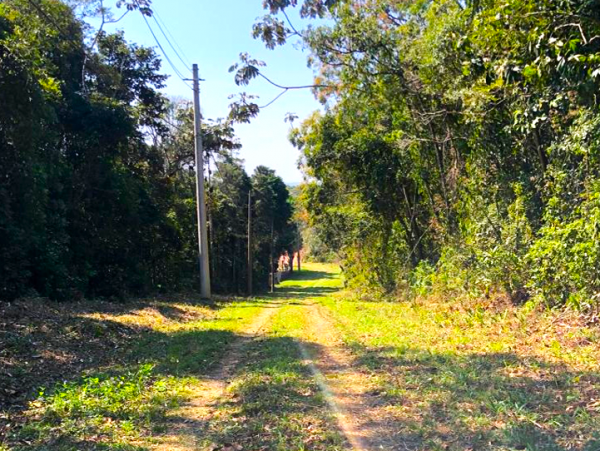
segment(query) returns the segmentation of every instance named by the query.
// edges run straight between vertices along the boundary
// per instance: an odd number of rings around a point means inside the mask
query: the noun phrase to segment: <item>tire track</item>
[[[201,439],[215,413],[215,408],[223,397],[229,384],[242,357],[244,347],[251,341],[261,336],[262,332],[268,325],[275,312],[285,305],[283,302],[277,302],[276,306],[265,307],[252,321],[244,333],[224,350],[224,357],[210,375],[194,388],[189,401],[169,415],[168,432],[158,438],[158,443],[152,448],[157,451],[196,451],[200,445]]]
[[[388,417],[378,397],[376,388],[369,375],[356,369],[354,363],[354,358],[344,346],[331,321],[320,306],[306,302],[305,311],[307,322],[306,334],[310,342],[298,341],[298,345],[327,403],[337,419],[339,428],[355,451],[366,451],[385,450],[389,451],[414,449],[417,445],[396,433],[399,429]]]

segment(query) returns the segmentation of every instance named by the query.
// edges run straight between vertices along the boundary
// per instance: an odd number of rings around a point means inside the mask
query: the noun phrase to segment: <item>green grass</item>
[[[153,375],[153,366],[142,364],[136,372],[128,371],[119,375],[108,375],[100,374],[83,378],[79,381],[65,383],[54,389],[47,395],[42,392],[30,411],[33,420],[22,427],[18,434],[18,438],[27,444],[26,449],[38,448],[43,449],[145,449],[132,444],[142,439],[142,433],[163,422],[166,411],[177,406],[186,393],[186,381],[173,378],[158,378]]]
[[[230,449],[218,447],[229,445],[241,450],[296,451],[339,451],[347,448],[332,416],[306,364],[302,359],[296,340],[300,339],[304,325],[303,307],[296,305],[294,300],[290,300],[290,305],[283,307],[274,315],[268,335],[251,343],[248,347],[243,366],[238,369],[238,376],[231,385],[226,400],[220,407],[218,416],[211,424],[209,436],[202,449]],[[284,295],[314,284],[318,276],[313,273],[310,278],[285,282],[279,292],[279,296]]]
[[[17,451],[26,450],[147,450],[152,442],[152,436],[164,430],[167,413],[189,397],[190,390],[219,359],[221,351],[264,306],[264,301],[246,302],[225,302],[212,309],[201,304],[159,301],[124,306],[119,312],[95,312],[92,304],[86,307],[83,314],[70,312],[64,331],[77,331],[79,340],[103,339],[108,352],[119,354],[108,365],[100,366],[98,362],[107,361],[101,353],[95,353],[96,365],[90,364],[87,369],[64,382],[41,389],[38,396],[32,396],[23,411],[9,411],[16,423],[0,442],[0,449]],[[78,327],[82,320],[86,327]],[[125,335],[115,332],[127,330]],[[65,367],[65,374],[69,374],[69,368]],[[84,350],[80,360],[86,357]]]
[[[263,300],[226,302],[213,307],[182,301],[147,301],[100,309],[95,304],[81,305],[51,317],[54,327],[49,331],[47,319],[10,330],[2,355],[13,374],[30,375],[26,362],[39,362],[33,357],[39,354],[49,369],[54,359],[72,356],[72,363],[64,367],[64,382],[39,384],[45,388],[29,395],[24,410],[0,410],[0,431],[9,424],[8,432],[0,441],[0,451],[49,450],[149,450],[166,428],[165,418],[202,385],[202,379],[222,357],[222,352],[264,307],[278,307],[264,336],[245,344],[233,382],[209,424],[202,445],[204,450],[336,451],[348,449],[296,344],[307,334],[304,300],[320,301],[329,311],[346,345],[352,351],[357,369],[366,372],[379,389],[371,391],[379,397],[378,412],[406,437],[406,445],[415,450],[575,451],[600,451],[600,332],[597,326],[586,324],[585,319],[567,311],[542,311],[527,305],[520,307],[433,301],[404,303],[363,302],[339,295],[340,277],[331,265],[309,265],[308,270],[283,283],[275,294]],[[49,340],[49,349],[30,349]]]
[[[451,303],[376,303],[327,298],[322,300],[331,313],[346,343],[354,353],[358,365],[372,374],[380,389],[385,411],[396,420],[403,433],[422,450],[600,450],[600,345],[596,329],[587,327],[567,313],[534,311],[528,306],[517,308],[508,306],[499,311],[478,306],[463,308]]]

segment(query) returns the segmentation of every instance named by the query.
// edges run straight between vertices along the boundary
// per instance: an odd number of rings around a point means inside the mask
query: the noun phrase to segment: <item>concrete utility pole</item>
[[[253,192],[249,191],[248,196],[248,241],[247,264],[247,273],[248,291],[248,295],[251,296],[253,291],[253,250],[252,237],[253,233],[252,216],[252,193]]]
[[[196,174],[197,214],[198,224],[199,254],[200,278],[200,290],[202,299],[211,299],[211,287],[210,283],[208,245],[207,221],[204,182],[204,172],[203,149],[201,125],[200,96],[198,65],[194,63],[193,68],[194,116],[195,152]]]
[[[270,290],[272,294],[275,290],[275,279],[274,256],[274,220],[272,217],[271,222],[271,231],[270,254],[270,266],[271,276],[270,281],[271,283]]]

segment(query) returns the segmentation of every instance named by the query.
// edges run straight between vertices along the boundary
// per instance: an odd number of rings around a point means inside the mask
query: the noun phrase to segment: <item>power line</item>
[[[153,13],[153,18],[156,24],[169,45],[183,65],[187,68],[187,64],[186,63],[176,49],[169,39],[162,27]]]
[[[56,28],[58,32],[64,36],[68,36],[68,34],[63,30],[61,26],[59,26],[57,22],[54,21],[54,19],[47,15],[40,5],[38,4],[33,0],[28,0],[29,3],[49,22]]]
[[[187,130],[185,129],[180,125],[178,125],[165,118],[162,118],[162,121],[169,126],[174,128],[182,132],[188,132],[191,130]]]
[[[155,9],[153,12],[153,17],[157,24],[160,30],[169,44],[185,67],[188,68],[192,66],[192,64],[181,47],[178,43],[176,39],[170,31],[164,20],[163,20]],[[170,37],[171,41],[166,35],[164,29]],[[175,48],[171,42],[172,39],[175,45]]]
[[[62,38],[71,44],[74,50],[82,52],[89,60],[89,56],[81,44],[72,38],[70,33],[68,33],[50,16],[44,11],[40,4],[39,4],[34,0],[27,0],[28,2],[48,24],[55,28]],[[168,63],[176,74],[188,88],[193,89],[186,81],[186,78],[174,64],[165,51],[142,11],[140,6],[137,0],[134,1],[141,13],[143,18],[155,41],[159,47]],[[173,46],[169,40],[167,39],[172,48]],[[177,56],[181,59],[178,53],[176,52]]]
[[[158,39],[140,6],[138,1],[134,0],[134,2],[138,7],[143,19],[146,24],[156,43],[160,49],[163,55],[175,73],[182,81],[188,88],[193,89],[186,81],[186,77],[180,72],[172,61],[169,57],[167,53]]]
[[[185,77],[178,69],[172,61],[163,47],[150,25],[144,14],[142,12],[142,16],[145,22],[155,41],[159,47],[165,58],[177,76],[191,89],[192,89],[190,85],[186,82]]]

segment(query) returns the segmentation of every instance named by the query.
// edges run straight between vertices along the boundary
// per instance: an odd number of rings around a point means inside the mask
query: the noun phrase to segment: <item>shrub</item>
[[[600,293],[600,182],[595,181],[587,192],[582,195],[582,202],[569,215],[555,215],[556,210],[550,208],[546,216],[546,222],[540,231],[540,237],[531,248],[527,257],[531,267],[531,281],[529,285],[538,297],[550,306],[565,304],[577,308],[589,307],[596,300]],[[560,198],[554,198],[550,203],[560,203]]]

